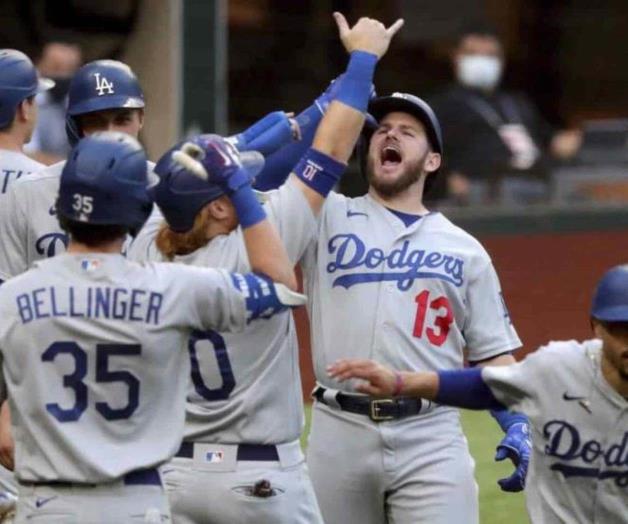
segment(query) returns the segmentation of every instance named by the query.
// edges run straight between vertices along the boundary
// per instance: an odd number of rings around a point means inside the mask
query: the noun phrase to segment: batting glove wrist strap
[[[493,417],[498,423],[503,431],[508,432],[509,428],[515,424],[520,423],[528,424],[528,418],[524,415],[520,413],[507,410],[491,410],[490,412]]]
[[[371,94],[373,77],[377,60],[377,55],[363,51],[353,51],[344,76],[341,81],[336,98],[339,101],[363,113],[366,111]]]
[[[293,170],[294,174],[305,184],[325,198],[341,177],[346,169],[346,165],[315,149],[310,148],[301,159]]]
[[[257,224],[266,218],[266,214],[262,206],[256,196],[249,182],[243,185],[230,194],[229,192],[229,197],[235,209],[239,219],[240,224],[242,228],[247,228]]]

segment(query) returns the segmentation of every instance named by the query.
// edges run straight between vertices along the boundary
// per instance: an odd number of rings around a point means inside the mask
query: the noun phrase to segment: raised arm
[[[302,158],[291,175],[303,193],[314,212],[318,214],[326,196],[343,174],[364,123],[376,63],[386,52],[392,38],[403,24],[403,20],[398,20],[388,29],[379,21],[368,18],[361,18],[351,29],[342,14],[334,13],[340,36],[344,46],[351,56],[337,96],[331,103],[316,131],[312,147]]]

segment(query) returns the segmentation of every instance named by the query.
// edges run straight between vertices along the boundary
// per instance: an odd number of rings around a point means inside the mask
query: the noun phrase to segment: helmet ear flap
[[[69,142],[72,147],[74,147],[82,137],[82,132],[78,123],[74,117],[68,115],[66,117],[65,128],[67,137]]]

